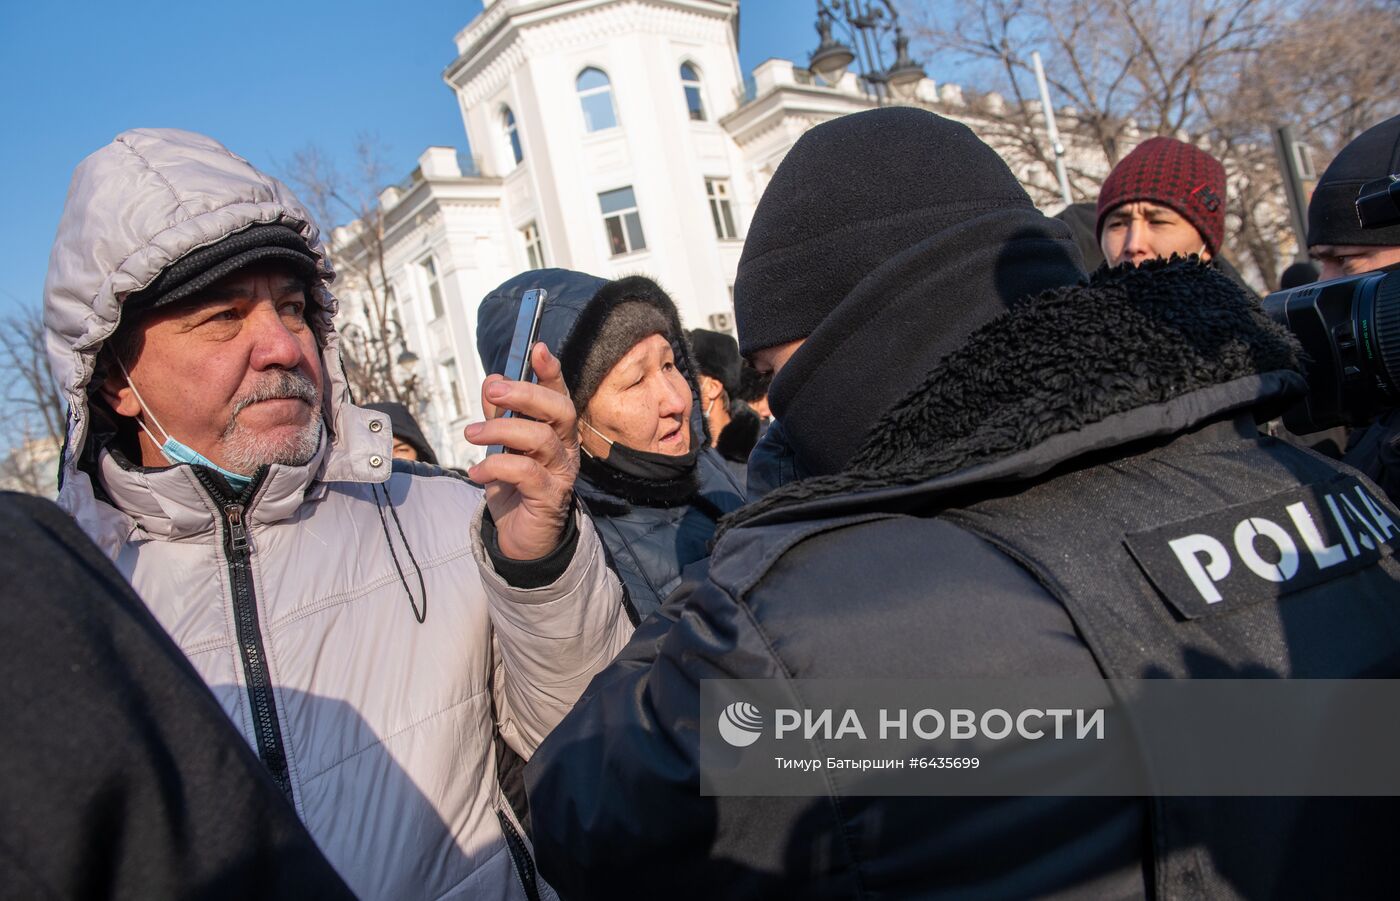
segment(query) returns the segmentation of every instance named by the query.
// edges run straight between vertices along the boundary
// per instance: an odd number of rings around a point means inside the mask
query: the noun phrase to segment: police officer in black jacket
[[[1400,565],[1376,545],[1318,580],[1265,581],[1237,560],[1230,574],[1154,582],[1140,561],[1179,567],[1164,544],[1174,523],[1194,534],[1255,516],[1288,522],[1285,507],[1333,490],[1362,491],[1388,546],[1400,543],[1400,517],[1364,477],[1257,432],[1256,424],[1304,392],[1295,345],[1226,276],[1190,260],[1104,270],[1085,283],[1067,230],[1038,213],[1003,162],[963,126],[920,110],[884,109],[841,118],[808,131],[785,159],[756,211],[735,284],[741,347],[761,367],[776,369],[769,401],[806,479],[782,486],[728,519],[705,572],[636,637],[532,758],[527,773],[541,873],[566,897],[904,898],[1368,896],[1389,887],[1379,864],[1398,829],[1349,799],[1115,798],[1062,796],[987,798],[850,796],[833,777],[827,798],[701,797],[698,780],[701,679],[1044,677],[1193,679],[1249,674],[1286,678],[1400,677]],[[1189,593],[1223,593],[1215,605]]]

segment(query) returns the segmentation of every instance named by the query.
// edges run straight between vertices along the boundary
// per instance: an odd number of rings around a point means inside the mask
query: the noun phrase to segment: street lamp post
[[[850,65],[854,62],[861,77],[872,88],[878,102],[882,104],[892,99],[911,100],[920,81],[926,77],[923,68],[909,56],[909,41],[900,25],[898,13],[892,0],[817,0],[819,45],[810,58],[810,69],[833,86],[843,77]],[[849,44],[835,38],[837,25],[842,29]],[[892,52],[892,60],[887,66],[886,59]]]
[[[340,328],[340,335],[347,351],[350,366],[363,367],[372,374],[370,382],[389,394],[394,399],[414,410],[418,386],[416,367],[419,357],[406,346],[403,327],[395,317],[391,316],[385,320],[382,332],[373,335],[358,324],[350,323]],[[395,374],[395,368],[403,372],[402,382]],[[392,353],[396,347],[399,353]]]
[[[1047,130],[1055,160],[1057,178],[1066,207],[1070,206],[1073,202],[1065,164],[1066,151],[1060,137],[1056,121],[1055,111],[1049,91],[1040,54],[1037,50],[1031,55],[1047,126]]]

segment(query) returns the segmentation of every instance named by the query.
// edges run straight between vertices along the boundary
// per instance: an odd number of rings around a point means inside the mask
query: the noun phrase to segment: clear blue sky
[[[329,153],[348,157],[357,134],[370,131],[382,139],[395,178],[410,172],[423,148],[433,144],[466,147],[466,138],[456,104],[440,73],[456,54],[452,36],[480,12],[480,1],[424,3],[359,0],[313,3],[244,0],[231,4],[137,0],[98,3],[0,0],[0,163],[4,215],[0,217],[0,315],[40,301],[49,251],[73,167],[85,156],[131,127],[178,127],[208,133],[273,174],[296,151],[313,142]],[[816,44],[814,0],[742,0],[740,59],[745,73],[770,56],[804,61]]]

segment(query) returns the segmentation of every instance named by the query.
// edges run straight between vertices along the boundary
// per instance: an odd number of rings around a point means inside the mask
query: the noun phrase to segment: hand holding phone
[[[466,428],[467,441],[479,446],[502,444],[513,452],[493,454],[468,469],[468,477],[484,487],[487,504],[497,528],[498,547],[505,556],[517,560],[535,560],[555,550],[571,512],[573,489],[579,468],[578,418],[563,378],[560,363],[540,341],[530,351],[538,382],[507,380],[497,373],[489,376],[482,389],[483,406],[491,413],[509,410],[519,414],[510,418],[495,416]]]
[[[543,310],[548,294],[544,289],[537,288],[524,291],[518,313],[505,369],[502,374],[507,380],[536,382],[536,378],[533,369],[530,352],[537,340]],[[488,446],[487,456],[506,451],[513,452],[499,444]],[[507,409],[500,418],[511,418],[515,415],[513,411]]]
[[[572,509],[573,486],[578,473],[579,459],[576,413],[558,361],[538,339],[539,325],[547,292],[536,288],[524,293],[505,373],[488,375],[482,390],[482,404],[488,418],[466,428],[466,439],[474,445],[491,447],[485,459],[468,469],[468,477],[484,487],[487,504],[496,525],[498,547],[505,556],[518,560],[539,559],[556,548]]]

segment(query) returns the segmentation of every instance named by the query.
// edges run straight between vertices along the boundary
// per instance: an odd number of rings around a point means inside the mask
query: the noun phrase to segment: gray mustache
[[[317,387],[310,378],[300,371],[282,370],[259,383],[250,391],[236,400],[232,415],[235,419],[245,408],[253,404],[268,400],[294,398],[299,399],[313,407],[317,405],[319,398]]]

